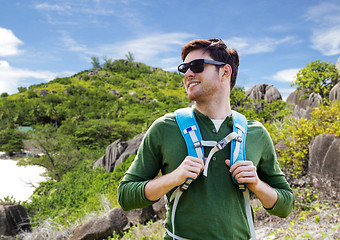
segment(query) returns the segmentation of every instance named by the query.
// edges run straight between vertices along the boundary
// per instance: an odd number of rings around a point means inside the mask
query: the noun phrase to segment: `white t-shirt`
[[[218,132],[220,127],[224,120],[225,119],[211,119],[214,124],[217,131]]]

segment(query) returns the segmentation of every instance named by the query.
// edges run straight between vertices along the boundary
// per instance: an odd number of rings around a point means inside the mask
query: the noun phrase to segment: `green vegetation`
[[[40,184],[28,201],[21,203],[28,209],[33,225],[37,227],[50,219],[56,225],[67,228],[75,222],[80,222],[91,212],[98,213],[117,206],[117,189],[119,182],[135,156],[132,156],[112,174],[100,168],[92,169],[92,163],[105,153],[106,147],[117,139],[126,141],[147,130],[153,121],[164,114],[189,105],[182,83],[182,76],[135,62],[132,52],[127,54],[127,60],[114,60],[104,57],[102,65],[98,58],[92,57],[93,68],[65,78],[57,78],[46,84],[33,85],[28,88],[19,87],[19,93],[11,95],[3,93],[0,98],[0,150],[10,154],[20,151],[23,147],[22,140],[27,139],[34,146],[39,148],[44,154],[38,158],[32,157],[18,160],[19,165],[37,165],[45,168],[48,180]],[[290,178],[305,175],[305,167],[309,157],[308,143],[316,136],[323,133],[330,133],[340,136],[340,104],[325,102],[311,113],[311,119],[298,119],[291,117],[291,107],[282,101],[267,102],[250,100],[242,87],[234,87],[231,98],[232,108],[244,114],[249,119],[259,120],[265,125],[275,144],[283,140],[288,149],[280,152],[279,163]],[[324,97],[328,96],[330,87],[334,85],[335,74],[327,74],[333,70],[333,66],[316,61],[301,70],[295,83],[299,89],[310,91],[320,90],[319,93]],[[318,202],[317,189],[310,187],[293,187],[297,197],[295,209],[300,214],[301,220],[290,223],[296,226],[301,222],[305,221],[304,216],[311,212],[319,212],[328,207]],[[131,229],[126,235],[126,239],[159,239],[165,229],[150,223],[151,227],[144,230],[142,226]],[[279,230],[272,235],[288,239],[309,237],[295,234],[293,230]],[[310,77],[311,72],[316,76],[325,76],[320,86],[316,83],[316,78]],[[20,126],[31,126],[34,130],[27,133],[19,129]],[[11,197],[7,197],[0,201],[16,201]],[[118,235],[113,235],[111,239],[119,239]],[[319,88],[310,88],[314,84]]]
[[[292,84],[293,86],[297,86],[297,90],[304,90],[305,94],[303,97],[307,98],[309,94],[313,92],[315,93],[319,93],[324,100],[328,101],[329,93],[331,89],[337,82],[338,76],[339,78],[339,73],[334,64],[324,62],[320,62],[320,60],[318,60],[307,64],[307,66],[299,71],[296,79]]]
[[[311,119],[304,119],[288,118],[284,121],[279,130],[277,130],[276,134],[271,134],[276,141],[283,140],[288,149],[279,152],[281,156],[278,160],[282,168],[284,168],[291,176],[296,177],[305,174],[306,167],[309,156],[309,144],[313,138],[321,134],[326,133],[334,134],[336,136],[340,136],[340,102],[335,102],[328,106],[320,105],[319,107],[314,109],[311,113]]]

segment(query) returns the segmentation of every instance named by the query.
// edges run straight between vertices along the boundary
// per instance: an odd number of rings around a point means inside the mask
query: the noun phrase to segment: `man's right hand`
[[[175,186],[179,186],[185,182],[187,178],[196,179],[200,173],[204,170],[204,163],[202,159],[190,156],[187,156],[183,161],[178,168],[173,171],[170,175],[173,175],[173,179],[177,180],[175,184]]]
[[[156,178],[148,182],[145,187],[145,196],[148,200],[152,201],[156,201],[168,192],[175,187],[182,185],[186,180],[188,178],[196,179],[200,173],[204,170],[204,164],[203,160],[195,157],[187,156],[179,166],[175,170],[170,173]]]

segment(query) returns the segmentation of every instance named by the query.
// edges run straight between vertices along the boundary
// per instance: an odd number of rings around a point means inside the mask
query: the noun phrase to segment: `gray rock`
[[[164,198],[165,196],[161,198],[159,198],[161,199],[152,205],[155,215],[156,218],[159,219],[164,219],[166,214],[166,202]]]
[[[247,96],[252,99],[263,100],[267,101],[268,102],[272,102],[275,100],[282,100],[281,94],[280,93],[275,86],[268,84],[257,84],[253,86],[246,91],[246,96]]]
[[[340,82],[336,84],[331,90],[329,96],[329,100],[332,101],[336,101],[334,100],[340,101]]]
[[[339,57],[336,64],[336,67],[340,73],[340,57]]]
[[[308,105],[310,108],[314,108],[321,104],[322,104],[322,98],[320,94],[316,93],[311,93],[309,96],[308,101]]]
[[[127,213],[127,217],[131,226],[140,224],[144,224],[151,220],[154,217],[155,213],[152,206],[147,206],[149,207],[139,209],[135,209],[125,212]]]
[[[287,103],[294,105],[294,110],[292,115],[299,118],[305,118],[310,119],[310,113],[314,110],[312,109],[316,107],[321,104],[322,104],[322,97],[317,93],[311,93],[308,97],[307,99],[301,97],[304,93],[304,91],[298,91],[296,90],[288,96],[287,101]]]
[[[96,219],[92,219],[84,223],[76,228],[70,240],[97,240],[104,239],[110,236],[115,232],[121,234],[124,227],[128,224],[128,220],[125,213],[122,209],[118,208],[114,208],[106,214],[101,217]]]
[[[94,168],[100,166],[105,167],[106,171],[111,172],[115,170],[117,166],[126,160],[130,155],[135,154],[136,154],[145,134],[143,133],[138,135],[133,139],[126,142],[123,142],[119,139],[117,140],[107,147],[105,154],[105,155],[100,158],[94,162],[93,166]]]
[[[321,134],[314,139],[311,143],[309,149],[310,157],[308,165],[308,175],[316,179],[316,183],[323,189],[331,188],[336,190],[338,196],[340,192],[340,178],[339,174],[340,170],[340,138],[335,136],[334,134]]]
[[[299,107],[300,108],[306,109],[308,105],[308,99],[301,98],[301,97],[304,93],[304,91],[298,91],[296,90],[290,94],[287,99],[286,102]]]
[[[10,202],[5,202],[0,204],[0,237],[1,235],[8,236],[14,236],[23,231],[31,231],[31,227],[27,213],[25,208],[22,206],[18,204],[8,203]]]
[[[45,96],[49,94],[50,93],[46,90],[42,89],[41,88],[40,93],[41,96]]]
[[[112,94],[113,94],[119,97],[121,97],[122,96],[118,90],[114,89],[109,93]]]

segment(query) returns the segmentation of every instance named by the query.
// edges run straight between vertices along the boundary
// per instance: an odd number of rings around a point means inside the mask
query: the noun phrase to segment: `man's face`
[[[184,75],[183,82],[189,99],[193,101],[206,101],[213,98],[219,92],[220,78],[219,71],[217,70],[215,65],[208,64],[204,64],[204,68],[203,72],[199,73],[193,73],[190,68],[187,71]],[[194,50],[189,53],[185,58],[184,63],[188,63],[194,60],[199,59],[208,59],[213,60],[207,52],[203,52],[202,50],[198,49],[199,50]]]

